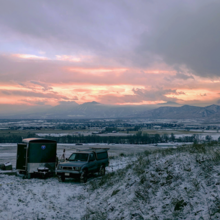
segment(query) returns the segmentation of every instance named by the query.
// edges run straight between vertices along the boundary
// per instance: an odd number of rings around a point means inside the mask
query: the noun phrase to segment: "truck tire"
[[[83,170],[80,177],[80,182],[82,183],[86,183],[88,178],[88,174],[87,170]]]
[[[58,175],[58,181],[61,182],[65,182],[65,176],[63,175]]]
[[[105,174],[105,167],[106,166],[102,165],[99,170],[99,174],[100,176],[104,176]]]

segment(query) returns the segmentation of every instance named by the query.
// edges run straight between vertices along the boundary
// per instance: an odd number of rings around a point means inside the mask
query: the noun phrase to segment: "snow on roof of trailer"
[[[91,153],[92,151],[99,152],[104,152],[109,150],[111,148],[93,148],[81,149],[77,148],[79,149],[76,149],[76,151],[81,152],[87,152]]]
[[[27,139],[23,139],[22,142],[27,142],[25,143],[34,142],[39,142],[37,143],[44,142],[55,142],[57,141],[42,138],[25,138]]]
[[[92,151],[87,149],[88,150],[75,150],[77,151],[72,153],[77,153],[88,154],[92,153]]]

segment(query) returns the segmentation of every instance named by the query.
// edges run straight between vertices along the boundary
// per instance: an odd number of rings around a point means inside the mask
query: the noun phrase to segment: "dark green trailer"
[[[26,174],[27,178],[31,178],[31,174],[39,174],[44,177],[55,174],[56,165],[56,161],[57,143],[56,141],[46,139],[38,138],[26,138],[28,139],[23,139],[22,143],[18,143],[17,146],[17,154],[16,169]]]

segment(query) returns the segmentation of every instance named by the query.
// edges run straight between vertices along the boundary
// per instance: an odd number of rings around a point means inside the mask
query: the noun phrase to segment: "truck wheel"
[[[86,183],[88,178],[88,175],[86,170],[83,170],[80,177],[80,182],[82,183]]]
[[[105,166],[103,164],[100,168],[99,173],[99,175],[104,176],[105,174]]]
[[[58,175],[58,181],[61,182],[65,182],[65,176],[63,175]]]

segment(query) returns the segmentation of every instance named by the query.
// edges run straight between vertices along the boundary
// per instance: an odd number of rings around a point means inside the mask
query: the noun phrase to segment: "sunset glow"
[[[42,56],[33,55],[29,54],[13,54],[14,57],[16,57],[24,59],[36,59],[43,60],[47,60],[47,58]]]
[[[0,39],[1,44],[0,53],[0,104],[51,105],[57,105],[61,102],[74,102],[81,103],[95,101],[103,104],[120,105],[153,105],[170,103],[184,105],[184,104],[199,105],[215,104],[220,102],[220,68],[218,59],[219,43],[218,33],[219,25],[214,22],[212,16],[220,16],[215,10],[217,2],[201,4],[199,0],[193,4],[188,1],[180,2],[169,0],[166,5],[163,1],[151,3],[147,1],[130,2],[109,2],[107,8],[105,2],[97,1],[95,6],[90,2],[84,4],[78,1],[65,3],[60,8],[60,4],[52,3],[29,2],[24,6],[18,7],[14,15],[8,2],[2,6],[2,15],[0,25],[2,32]],[[177,11],[181,11],[181,16],[177,16]],[[30,10],[24,10],[26,6]]]

